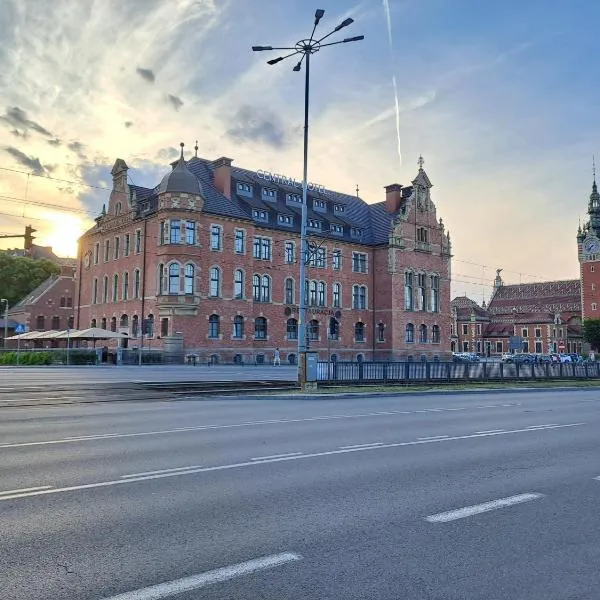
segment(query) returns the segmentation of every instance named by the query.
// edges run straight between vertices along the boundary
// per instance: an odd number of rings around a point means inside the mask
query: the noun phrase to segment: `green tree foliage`
[[[59,266],[45,259],[38,260],[25,257],[12,256],[4,252],[0,252],[0,298],[7,298],[10,307],[13,306],[49,277],[60,272]]]
[[[593,349],[598,350],[600,349],[600,319],[594,318],[587,319],[587,317],[583,323],[583,336],[585,341],[589,343]]]

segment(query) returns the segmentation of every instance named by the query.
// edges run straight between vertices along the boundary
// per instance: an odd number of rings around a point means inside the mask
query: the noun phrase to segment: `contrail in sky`
[[[397,80],[394,73],[392,79],[394,92],[396,123],[397,143],[397,147],[400,164],[402,166],[401,138],[400,135],[400,111],[398,97]],[[387,24],[387,29],[390,55],[392,63],[394,67],[394,56],[393,43],[390,8],[389,5],[389,0],[382,0]]]

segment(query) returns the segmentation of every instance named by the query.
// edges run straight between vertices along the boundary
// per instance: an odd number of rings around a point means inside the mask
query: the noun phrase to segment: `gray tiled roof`
[[[22,307],[30,305],[35,303],[40,297],[44,293],[50,289],[59,279],[61,275],[53,275],[45,280],[26,296],[22,299],[16,304],[12,308],[13,310],[18,307]],[[9,314],[11,312],[9,309]]]
[[[232,179],[231,200],[214,187],[214,168],[212,163],[205,159],[195,157],[186,162],[187,168],[198,178],[204,199],[204,212],[240,219],[253,220],[253,209],[267,210],[269,215],[269,222],[256,221],[260,226],[285,231],[299,232],[300,228],[301,206],[286,204],[286,195],[290,193],[301,195],[302,189],[290,183],[277,183],[259,178],[256,172],[234,166],[231,167]],[[324,223],[323,231],[309,229],[310,235],[322,236],[369,245],[377,245],[387,243],[394,216],[387,212],[384,202],[369,204],[359,197],[330,190],[309,190],[308,219],[318,219]],[[149,213],[157,210],[159,185],[152,189],[131,185],[138,201],[149,201]],[[236,182],[249,183],[253,188],[253,194],[251,198],[237,192]],[[295,215],[293,226],[278,224],[277,219],[278,214]],[[311,199],[318,199],[327,202],[327,212],[313,210]],[[262,187],[276,190],[276,198],[269,200],[262,200]],[[344,235],[329,232],[330,223],[344,226]],[[412,186],[402,187],[402,197],[405,202],[412,192]],[[360,229],[361,237],[354,237],[351,233],[352,228]],[[343,211],[334,211],[334,205],[340,205],[344,207]]]

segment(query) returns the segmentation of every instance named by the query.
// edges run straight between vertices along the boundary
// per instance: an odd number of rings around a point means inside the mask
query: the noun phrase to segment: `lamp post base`
[[[307,353],[304,351],[298,353],[298,383],[301,389],[305,391],[307,383],[306,360]]]

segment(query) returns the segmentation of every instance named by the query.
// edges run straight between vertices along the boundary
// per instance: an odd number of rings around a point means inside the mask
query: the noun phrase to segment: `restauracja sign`
[[[263,170],[259,170],[255,173],[259,179],[263,179],[270,182],[288,185],[302,189],[302,181],[298,181],[297,179]],[[306,187],[310,191],[315,191],[321,193],[325,193],[325,187],[319,184],[308,182]]]

